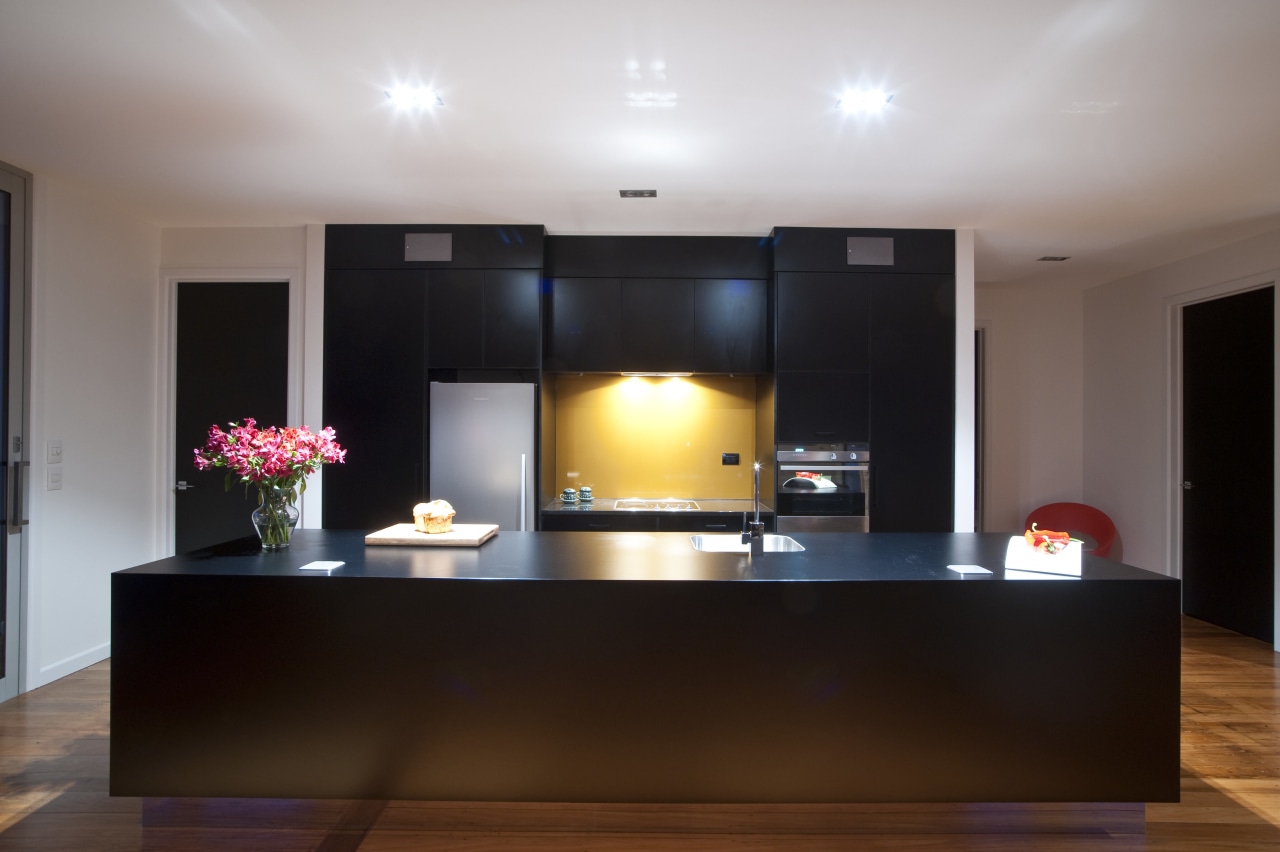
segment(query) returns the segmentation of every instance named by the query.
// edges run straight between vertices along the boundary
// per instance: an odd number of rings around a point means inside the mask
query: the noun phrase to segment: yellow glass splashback
[[[747,499],[751,497],[755,418],[755,377],[694,376],[690,377],[634,377],[556,375],[556,488],[591,486],[595,494],[608,497]],[[722,453],[739,453],[740,463],[736,466],[721,465]]]

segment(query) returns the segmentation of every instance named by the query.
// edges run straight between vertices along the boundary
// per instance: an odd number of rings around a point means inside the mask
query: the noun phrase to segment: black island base
[[[1085,555],[1081,577],[1019,580],[1002,568],[1009,536],[988,534],[796,534],[802,553],[696,553],[686,533],[502,533],[478,548],[366,547],[359,532],[301,530],[288,551],[264,555],[250,539],[121,571],[112,576],[111,793],[118,796],[379,799],[490,802],[746,803],[1176,802],[1179,783],[1179,583],[1174,579]],[[983,565],[991,574],[960,574],[947,565]],[[344,563],[330,571],[303,570],[316,560]]]

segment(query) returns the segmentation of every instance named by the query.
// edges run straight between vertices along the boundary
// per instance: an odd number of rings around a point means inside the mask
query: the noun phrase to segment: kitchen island
[[[1173,579],[1086,555],[1081,578],[1014,579],[1002,569],[1008,534],[795,534],[803,553],[696,553],[686,533],[501,533],[479,548],[365,547],[360,532],[303,530],[285,553],[263,554],[251,538],[117,572],[112,578],[111,794],[131,796],[208,796],[535,802],[1175,802],[1179,775],[1179,584]],[[990,575],[959,574],[947,565],[983,565]],[[344,563],[326,572],[302,568],[320,560]]]

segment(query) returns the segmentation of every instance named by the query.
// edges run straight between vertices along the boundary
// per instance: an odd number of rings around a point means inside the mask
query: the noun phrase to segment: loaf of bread
[[[417,504],[413,511],[416,531],[431,534],[449,532],[452,528],[452,519],[455,514],[453,507],[445,500],[434,500],[430,502]]]

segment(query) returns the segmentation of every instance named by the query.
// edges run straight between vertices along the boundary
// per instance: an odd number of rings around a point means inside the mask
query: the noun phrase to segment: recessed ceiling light
[[[392,87],[384,92],[394,107],[402,110],[431,109],[437,106],[443,106],[444,102],[436,91],[422,86],[400,86]]]
[[[878,89],[867,89],[855,90],[851,89],[845,91],[837,101],[835,106],[848,114],[873,114],[881,111],[893,100],[893,95]]]
[[[633,92],[627,94],[627,105],[631,107],[644,108],[674,108],[677,104],[678,93],[670,92]]]
[[[1037,262],[1062,262],[1070,259],[1070,256],[1043,256],[1037,259]]]

